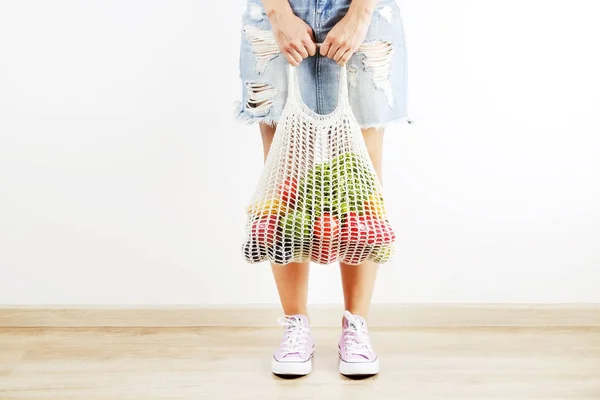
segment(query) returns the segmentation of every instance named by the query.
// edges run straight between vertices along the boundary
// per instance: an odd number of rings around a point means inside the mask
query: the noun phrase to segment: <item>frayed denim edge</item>
[[[239,122],[244,124],[249,125],[256,123],[263,123],[272,127],[276,126],[279,119],[279,117],[259,116],[252,116],[247,113],[239,100],[233,103],[233,112],[235,120]]]
[[[408,116],[404,116],[404,117],[397,118],[381,123],[382,122],[364,123],[359,123],[360,128],[364,130],[364,129],[377,128],[375,129],[386,128],[390,126],[390,125],[399,124],[397,123],[405,122],[410,125],[414,124],[414,120],[412,119]]]
[[[245,111],[240,101],[235,101],[233,104],[233,112],[235,120],[241,123],[249,125],[256,123],[263,123],[272,127],[276,126],[279,119],[279,117],[260,116],[251,116]],[[403,122],[405,122],[410,125],[414,124],[414,121],[408,115],[381,123],[378,122],[359,124],[361,129],[378,128],[385,128],[389,126]]]

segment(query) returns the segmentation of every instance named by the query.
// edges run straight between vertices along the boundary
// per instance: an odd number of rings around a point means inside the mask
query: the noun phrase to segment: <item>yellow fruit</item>
[[[383,198],[381,194],[375,192],[365,203],[365,214],[375,216],[379,218],[385,218],[385,207]]]
[[[287,211],[287,206],[282,200],[278,199],[263,199],[252,205],[248,207],[247,212],[250,214],[257,216],[261,216],[273,214],[285,214]]]

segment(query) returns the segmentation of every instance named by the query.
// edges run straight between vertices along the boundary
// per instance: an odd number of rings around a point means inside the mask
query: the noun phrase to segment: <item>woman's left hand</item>
[[[353,9],[352,5],[359,2],[354,0],[348,12],[330,31],[323,42],[320,48],[320,54],[336,61],[339,65],[344,66],[353,54],[357,51],[358,47],[362,44],[366,36],[371,19],[372,11],[362,7],[358,10]]]

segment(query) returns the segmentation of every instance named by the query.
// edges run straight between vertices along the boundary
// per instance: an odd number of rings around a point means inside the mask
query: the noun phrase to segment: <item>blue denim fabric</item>
[[[374,13],[364,43],[348,62],[348,92],[350,104],[361,127],[379,127],[395,121],[407,119],[407,87],[406,49],[400,11],[395,0],[380,0]],[[242,100],[239,104],[237,114],[239,119],[250,122],[258,121],[275,124],[280,116],[287,97],[287,83],[288,61],[276,48],[269,21],[259,0],[248,0],[242,23],[240,59],[240,75],[242,82]],[[333,60],[320,56],[317,51],[317,56],[304,59],[298,68],[298,79],[303,101],[314,111],[320,114],[330,113],[337,105],[339,74],[340,67]],[[351,0],[289,0],[295,14],[306,22],[313,30],[317,42],[321,43],[332,28],[348,11]],[[260,54],[266,44],[271,46],[268,55]]]

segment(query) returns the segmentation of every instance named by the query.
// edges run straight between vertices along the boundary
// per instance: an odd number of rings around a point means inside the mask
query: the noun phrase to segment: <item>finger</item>
[[[311,42],[316,43],[316,39],[315,38],[314,33],[311,27],[307,25],[307,32],[309,36]]]
[[[303,44],[292,44],[291,46],[303,59],[308,57],[308,52],[306,48]]]
[[[341,46],[335,54],[333,58],[333,60],[337,62],[337,63],[341,63],[340,62],[345,53],[349,51],[349,48],[344,46]]]
[[[307,31],[309,35],[311,40],[314,42],[316,42],[315,38],[314,33],[311,27],[307,25]]]
[[[325,40],[322,44],[320,48],[320,55],[323,56],[327,56],[331,43],[330,39],[327,36]]]
[[[316,53],[316,46],[314,36],[312,31],[309,27],[309,37],[303,41],[303,45],[304,44],[307,51],[310,56],[314,56]]]
[[[333,42],[329,49],[327,53],[327,57],[333,59],[338,50],[339,50],[340,46],[338,43],[334,42]]]
[[[286,51],[285,56],[289,63],[293,66],[298,66],[299,64],[299,63],[288,51],[287,53]]]
[[[344,54],[339,62],[339,63],[341,66],[345,66],[354,53],[355,52],[351,49],[344,53]]]
[[[289,55],[295,60],[297,64],[295,65],[299,65],[302,61],[303,59],[302,57],[294,48],[290,48],[290,49],[288,52]]]
[[[314,56],[316,54],[316,50],[317,48],[315,43],[311,41],[310,41],[304,45],[307,51],[310,56]]]

